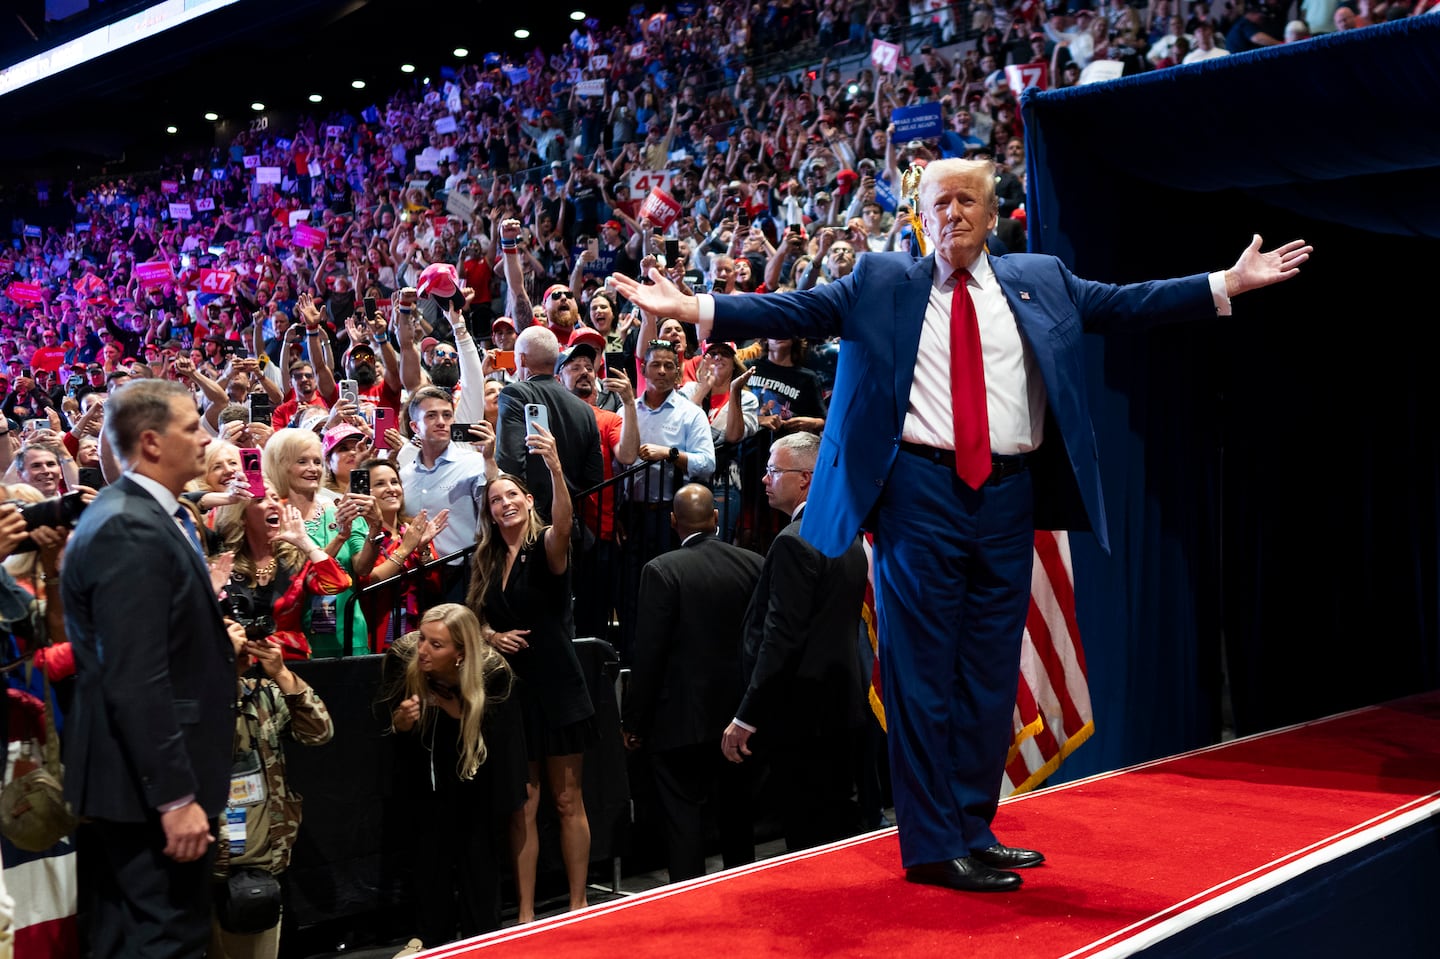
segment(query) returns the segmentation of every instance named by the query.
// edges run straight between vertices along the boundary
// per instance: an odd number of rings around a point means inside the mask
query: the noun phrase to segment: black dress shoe
[[[994,869],[972,856],[910,867],[906,871],[906,878],[909,882],[941,886],[961,891],[986,892],[1002,892],[1018,889],[1022,883],[1022,877],[1015,873]]]
[[[971,853],[971,857],[990,867],[997,869],[1019,869],[1037,866],[1045,861],[1044,855],[1037,851],[1010,847],[998,843],[993,846],[981,851]]]

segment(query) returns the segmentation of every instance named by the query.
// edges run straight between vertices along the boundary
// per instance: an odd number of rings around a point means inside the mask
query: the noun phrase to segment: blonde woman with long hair
[[[415,856],[412,867],[419,939],[428,947],[499,928],[501,858],[507,821],[525,799],[524,746],[518,718],[508,718],[505,704],[510,691],[511,672],[502,655],[482,640],[480,623],[468,608],[454,603],[435,606],[422,616],[418,631],[405,634],[389,649],[384,667],[398,754],[396,783],[407,803],[406,820],[414,831],[410,844]]]

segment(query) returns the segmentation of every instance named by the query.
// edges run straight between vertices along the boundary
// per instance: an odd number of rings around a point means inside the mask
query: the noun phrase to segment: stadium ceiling
[[[0,97],[0,128],[5,130],[6,149],[0,152],[0,167],[12,172],[70,167],[77,172],[93,172],[97,165],[142,167],[164,156],[215,144],[217,125],[249,124],[256,115],[250,104],[259,102],[277,116],[345,109],[355,113],[410,83],[461,63],[454,51],[468,50],[467,62],[475,62],[491,51],[519,58],[538,46],[548,53],[556,51],[577,25],[569,14],[579,9],[607,26],[620,22],[632,4],[615,0],[539,0],[516,4],[493,0],[241,0],[231,6],[104,57]],[[12,50],[10,59],[18,60],[44,51],[38,43],[33,50]],[[415,74],[401,73],[401,64],[415,65]],[[531,32],[526,40],[513,37],[520,28]],[[308,100],[312,93],[324,98],[317,106]],[[217,114],[219,121],[204,120],[205,113]]]

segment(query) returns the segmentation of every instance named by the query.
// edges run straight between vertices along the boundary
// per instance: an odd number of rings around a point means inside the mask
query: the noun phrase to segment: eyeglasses
[[[554,301],[566,298],[575,299],[572,291],[562,289],[553,291],[549,296],[550,300]]]
[[[454,358],[459,355],[454,351],[435,350],[434,355],[437,359],[448,358]]]
[[[785,473],[813,473],[813,470],[796,468],[779,468],[771,466],[766,466],[764,473],[767,479],[774,479]]]

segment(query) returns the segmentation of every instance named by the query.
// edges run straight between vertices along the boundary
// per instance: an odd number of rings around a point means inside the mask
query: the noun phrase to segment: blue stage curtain
[[[1221,730],[1221,657],[1228,659],[1237,729],[1244,734],[1440,685],[1440,434],[1429,345],[1435,309],[1429,287],[1440,257],[1440,163],[1440,18],[1430,16],[1073,90],[1022,95],[1030,175],[1027,208],[1031,250],[1059,255],[1081,276],[1118,282],[1226,268],[1257,231],[1269,247],[1301,235],[1318,250],[1299,279],[1237,299],[1235,317],[1133,337],[1089,337],[1090,384],[1113,552],[1106,558],[1086,533],[1073,536],[1080,624],[1089,664],[1097,734],[1055,777],[1067,779],[1215,742]]]

